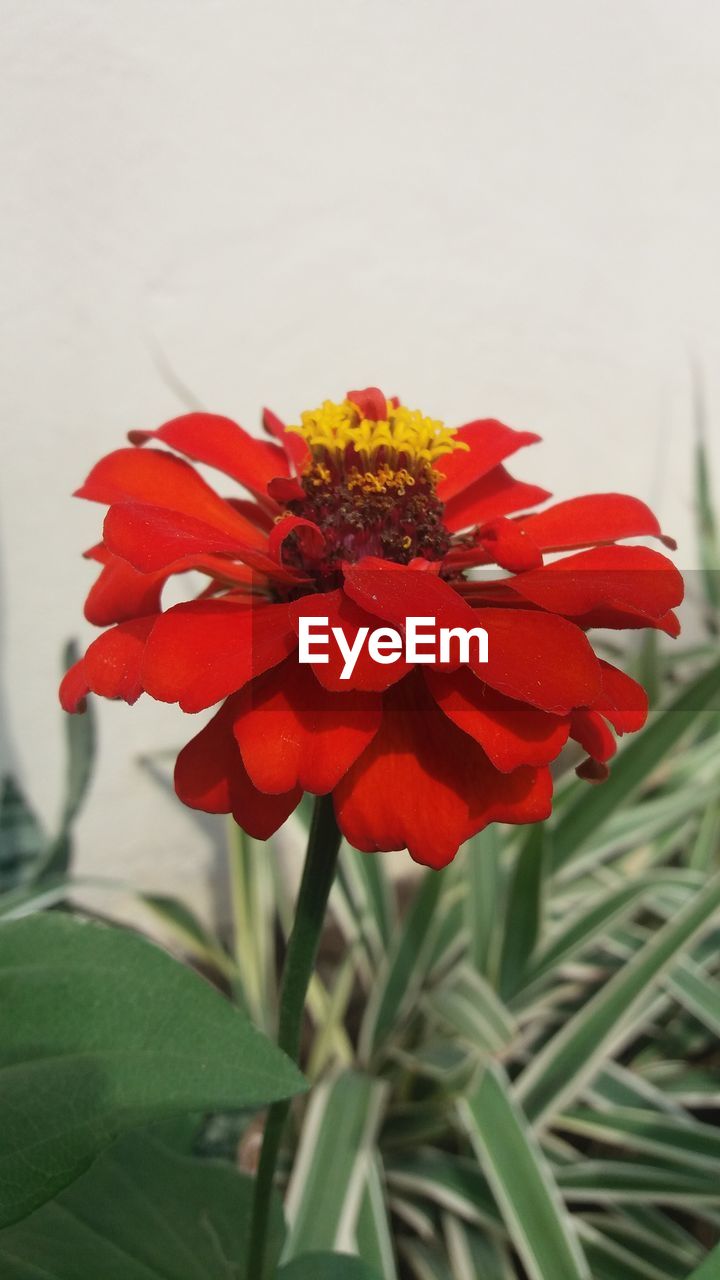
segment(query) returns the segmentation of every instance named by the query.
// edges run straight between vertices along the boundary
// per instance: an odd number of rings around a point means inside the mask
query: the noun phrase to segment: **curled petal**
[[[291,515],[285,515],[275,524],[268,539],[268,547],[270,555],[282,564],[282,550],[285,540],[292,534],[296,534],[306,556],[311,559],[318,559],[322,557],[326,545],[325,538],[319,527],[311,520]]]
[[[606,661],[601,660],[602,690],[599,700],[595,703],[595,707],[613,726],[618,733],[634,732],[640,730],[646,722],[648,711],[648,697],[643,687],[631,677]]]
[[[587,710],[579,710],[574,712],[571,718],[571,735],[594,760],[605,763],[614,755],[617,749],[615,739],[605,720],[599,712]]]
[[[65,674],[62,680],[59,691],[59,697],[62,708],[70,714],[83,713],[86,708],[86,698],[90,690],[85,671],[84,658],[81,658],[72,665]]]

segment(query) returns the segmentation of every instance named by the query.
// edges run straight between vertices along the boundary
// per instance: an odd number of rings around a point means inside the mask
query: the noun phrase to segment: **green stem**
[[[297,1063],[299,1056],[305,999],[314,968],[329,895],[334,880],[341,837],[336,821],[331,795],[316,798],[304,869],[296,907],[295,918],[286,953],[280,992],[278,1034],[278,1046]],[[290,1101],[280,1101],[271,1107],[268,1114],[255,1184],[252,1220],[246,1274],[247,1280],[261,1280],[264,1274],[268,1223],[273,1183],[282,1136],[290,1105]]]

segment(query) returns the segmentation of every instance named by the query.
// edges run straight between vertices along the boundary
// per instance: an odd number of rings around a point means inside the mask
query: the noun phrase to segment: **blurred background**
[[[692,446],[699,389],[710,425],[720,419],[720,169],[718,165],[720,14],[712,0],[511,1],[369,0],[251,3],[240,0],[63,0],[62,4],[4,2],[0,78],[2,266],[0,358],[3,398],[0,486],[0,765],[15,774],[43,817],[52,822],[61,802],[63,742],[56,692],[62,641],[92,636],[81,610],[94,571],[80,554],[98,539],[102,511],[69,497],[99,455],[123,444],[127,429],[153,426],[195,404],[227,414],[255,430],[263,403],[292,421],[301,409],[371,382],[455,426],[476,416],[495,416],[545,437],[513,470],[562,496],[622,488],[650,502],[679,545],[680,568],[696,565],[692,510]],[[114,869],[149,890],[172,884],[203,912],[211,896],[212,836],[138,763],[141,753],[169,751],[190,736],[178,710],[140,701],[137,707],[99,705],[100,752],[96,782],[78,827],[78,872]]]

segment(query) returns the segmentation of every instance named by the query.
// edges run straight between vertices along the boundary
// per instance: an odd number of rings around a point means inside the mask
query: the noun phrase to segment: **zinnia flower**
[[[683,580],[664,555],[647,547],[617,545],[621,539],[663,536],[650,509],[634,497],[608,493],[564,501],[533,514],[515,515],[548,500],[548,492],[511,477],[504,461],[539,438],[492,420],[476,420],[453,431],[370,388],[301,415],[301,424],[286,427],[269,411],[263,417],[269,440],[254,438],[227,417],[188,413],[153,431],[131,431],[131,445],[101,459],[77,493],[109,507],[100,544],[86,554],[102,566],[85,606],[87,620],[106,629],[64,679],[60,697],[67,711],[81,710],[88,692],[133,703],[142,692],[194,714],[220,704],[212,718],[178,755],[175,773],[176,792],[187,805],[210,812],[229,812],[254,837],[268,838],[295,809],[303,792],[332,795],[338,824],[350,843],[364,852],[408,848],[414,859],[437,868],[450,862],[462,842],[491,822],[529,823],[548,817],[552,798],[551,764],[571,737],[588,753],[579,774],[599,781],[616,747],[615,735],[640,729],[647,715],[646,695],[635,681],[596,655],[587,634],[594,628],[656,628],[675,636]],[[335,644],[326,664],[302,665],[298,659],[298,619],[324,617],[352,643],[361,627],[403,629],[407,617],[433,618],[438,627],[487,629],[488,663],[410,664],[404,656],[381,666],[363,650],[350,679],[340,679],[343,661]],[[202,590],[190,601],[162,610],[161,597],[168,578],[192,570],[204,575]],[[221,497],[186,459],[210,466],[242,485],[249,496]]]

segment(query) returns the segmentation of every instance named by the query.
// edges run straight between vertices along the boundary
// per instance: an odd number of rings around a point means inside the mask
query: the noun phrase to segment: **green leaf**
[[[429,871],[424,874],[395,943],[389,954],[382,975],[378,978],[363,1021],[360,1040],[361,1059],[367,1061],[397,1025],[400,1018],[416,996],[424,971],[422,959],[432,947],[431,924],[442,890],[442,877],[438,872]]]
[[[478,971],[489,978],[494,977],[497,959],[496,946],[501,929],[499,913],[500,867],[500,836],[496,824],[492,824],[468,842],[463,851],[467,889],[465,897],[466,924],[469,937],[469,959]]]
[[[367,1263],[375,1268],[384,1280],[397,1280],[397,1273],[382,1166],[379,1155],[375,1152],[369,1152],[365,1164],[365,1184],[356,1229],[357,1244],[360,1257]]]
[[[63,805],[58,832],[53,840],[41,872],[42,878],[57,877],[65,874],[69,869],[72,852],[71,829],[85,799],[92,775],[96,749],[96,732],[95,715],[91,700],[89,700],[85,712],[79,715],[63,715],[66,746],[66,775]],[[67,671],[77,659],[78,651],[75,642],[69,641],[63,655],[63,671]]]
[[[356,1251],[356,1232],[367,1172],[367,1158],[374,1147],[385,1098],[386,1086],[382,1081],[347,1072],[313,1090],[306,1115],[286,1199],[288,1230],[284,1258],[293,1258],[310,1251],[333,1250]]]
[[[629,1204],[661,1204],[676,1208],[689,1208],[696,1210],[700,1203],[720,1204],[720,1187],[707,1178],[706,1173],[662,1167],[658,1164],[638,1164],[625,1160],[584,1160],[556,1169],[555,1173],[557,1184],[566,1203]]]
[[[500,965],[500,994],[506,999],[515,994],[521,982],[540,934],[542,908],[544,853],[546,844],[544,824],[536,824],[523,844],[516,859],[508,897]]]
[[[605,1058],[623,1042],[632,1026],[631,1020],[657,982],[720,909],[720,876],[716,876],[641,948],[590,1001],[580,1007],[533,1058],[516,1083],[518,1097],[531,1121],[535,1123],[573,1098],[596,1072]]]
[[[305,1255],[282,1267],[277,1273],[277,1280],[382,1280],[380,1274],[358,1258],[344,1254],[315,1253]]]
[[[237,1280],[245,1257],[252,1204],[253,1180],[236,1172],[229,1164],[195,1159],[172,1152],[149,1133],[127,1135],[97,1159],[90,1170],[53,1200],[16,1225],[0,1232],[0,1260],[3,1280],[170,1280]],[[280,1201],[273,1200],[267,1276],[274,1273],[284,1234]]]
[[[613,764],[610,776],[601,786],[583,788],[566,807],[552,833],[552,860],[555,868],[559,868],[576,854],[583,845],[635,790],[642,784],[665,757],[670,749],[701,714],[717,708],[720,688],[720,661],[691,683],[686,685],[671,703],[658,713],[641,733],[625,746]]]
[[[103,1148],[124,1130],[181,1112],[257,1107],[301,1091],[305,1083],[294,1065],[206,982],[137,935],[55,914],[30,917],[0,925],[0,1112],[4,1121],[0,1137],[0,1225],[20,1219],[80,1175]]]
[[[590,1280],[590,1273],[572,1222],[561,1200],[548,1165],[524,1116],[513,1100],[508,1082],[500,1067],[495,1065],[484,1072],[475,1093],[459,1104],[460,1114],[479,1160],[482,1164],[511,1237],[531,1280]]]
[[[688,1280],[716,1280],[720,1274],[720,1245],[718,1245],[707,1257],[698,1269],[694,1271]]]
[[[0,781],[0,892],[7,892],[32,882],[47,853],[47,839],[39,821],[14,778],[7,774]]]

